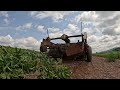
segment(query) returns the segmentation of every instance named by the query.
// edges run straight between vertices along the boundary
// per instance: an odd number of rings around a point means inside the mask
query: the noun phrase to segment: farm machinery
[[[49,57],[57,59],[58,58],[62,58],[63,60],[66,59],[66,60],[69,59],[84,60],[88,62],[91,62],[92,58],[92,49],[87,43],[87,34],[85,31],[84,34],[78,35],[69,36],[65,34],[64,34],[60,37],[54,38],[50,38],[49,36],[41,42],[40,51],[42,52],[46,52]],[[75,37],[81,37],[82,39],[81,43],[78,39],[78,42],[74,43],[71,43],[70,39],[68,38],[72,38]],[[66,43],[58,43],[56,44],[50,41],[55,40],[57,40],[55,39],[60,39],[64,41]]]
[[[81,34],[79,35],[67,36],[69,35],[64,34],[60,37],[52,38],[49,37],[49,33],[48,36],[48,37],[42,40],[44,41],[41,42],[40,51],[41,52],[47,53],[47,54],[49,57],[57,59],[58,58],[62,58],[64,60],[72,59],[73,60],[84,60],[88,62],[91,62],[92,58],[92,48],[88,45],[87,40],[87,34],[85,31],[83,35],[82,30],[82,21],[81,23]],[[77,42],[73,43],[71,43],[70,38],[75,38],[77,37],[81,37],[81,41],[78,40]],[[50,41],[54,40],[58,40],[56,39],[60,39],[64,41],[66,43],[58,43],[56,44]],[[48,29],[47,32],[48,34]]]

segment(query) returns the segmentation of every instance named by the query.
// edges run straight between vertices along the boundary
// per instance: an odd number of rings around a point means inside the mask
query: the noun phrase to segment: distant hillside
[[[113,51],[120,51],[120,47],[115,47],[117,48],[110,49]]]
[[[107,59],[105,60],[111,61],[115,61],[115,59],[120,59],[120,47],[117,47],[106,51],[94,54],[92,54],[100,57],[105,57]]]
[[[112,49],[100,52],[98,53],[104,53],[116,51],[120,51],[120,47],[114,47],[116,48],[112,48]]]

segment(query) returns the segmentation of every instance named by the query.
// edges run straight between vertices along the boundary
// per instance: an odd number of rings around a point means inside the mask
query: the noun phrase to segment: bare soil
[[[105,58],[96,56],[93,56],[92,58],[92,62],[80,61],[66,60],[62,63],[69,67],[72,74],[71,75],[71,79],[120,79],[120,59],[115,60],[115,62],[107,62],[107,60]],[[32,73],[27,75],[26,74],[25,79],[37,79],[37,73]]]
[[[71,79],[120,79],[120,61],[119,59],[114,62],[107,62],[107,60],[105,58],[101,57],[93,56],[92,58],[92,62],[80,61],[64,61],[64,64],[70,68],[72,75],[71,74]]]

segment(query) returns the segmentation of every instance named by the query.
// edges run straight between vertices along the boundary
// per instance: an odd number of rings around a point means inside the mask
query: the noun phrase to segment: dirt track
[[[93,55],[92,64],[90,61],[90,63],[83,61],[67,61],[67,60],[63,62],[65,65],[69,67],[72,73],[71,78],[72,79],[120,79],[120,59],[115,61],[116,62],[107,62],[105,59],[105,58],[94,56]],[[36,74],[31,74],[33,75],[28,76],[30,75],[26,76],[26,79],[37,79]]]
[[[64,61],[64,64],[68,66],[70,69],[72,73],[71,79],[120,79],[120,60],[116,60],[115,62],[107,62],[105,59],[105,58],[94,56],[93,57],[92,63],[90,63],[83,61]]]

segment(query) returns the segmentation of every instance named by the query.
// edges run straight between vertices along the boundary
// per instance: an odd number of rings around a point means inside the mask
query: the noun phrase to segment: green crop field
[[[37,79],[66,79],[70,77],[70,72],[68,68],[69,67],[67,67],[61,63],[61,61],[60,59],[58,63],[56,60],[46,57],[48,56],[44,54],[43,53],[31,50],[25,49],[15,48],[8,46],[0,46],[0,79],[25,79],[25,75],[31,73],[35,73],[35,72],[39,73],[37,75]]]
[[[97,53],[95,54],[96,56],[105,57],[107,61],[112,62],[113,62],[117,59],[120,59],[120,51],[109,51],[111,52],[107,52]]]

